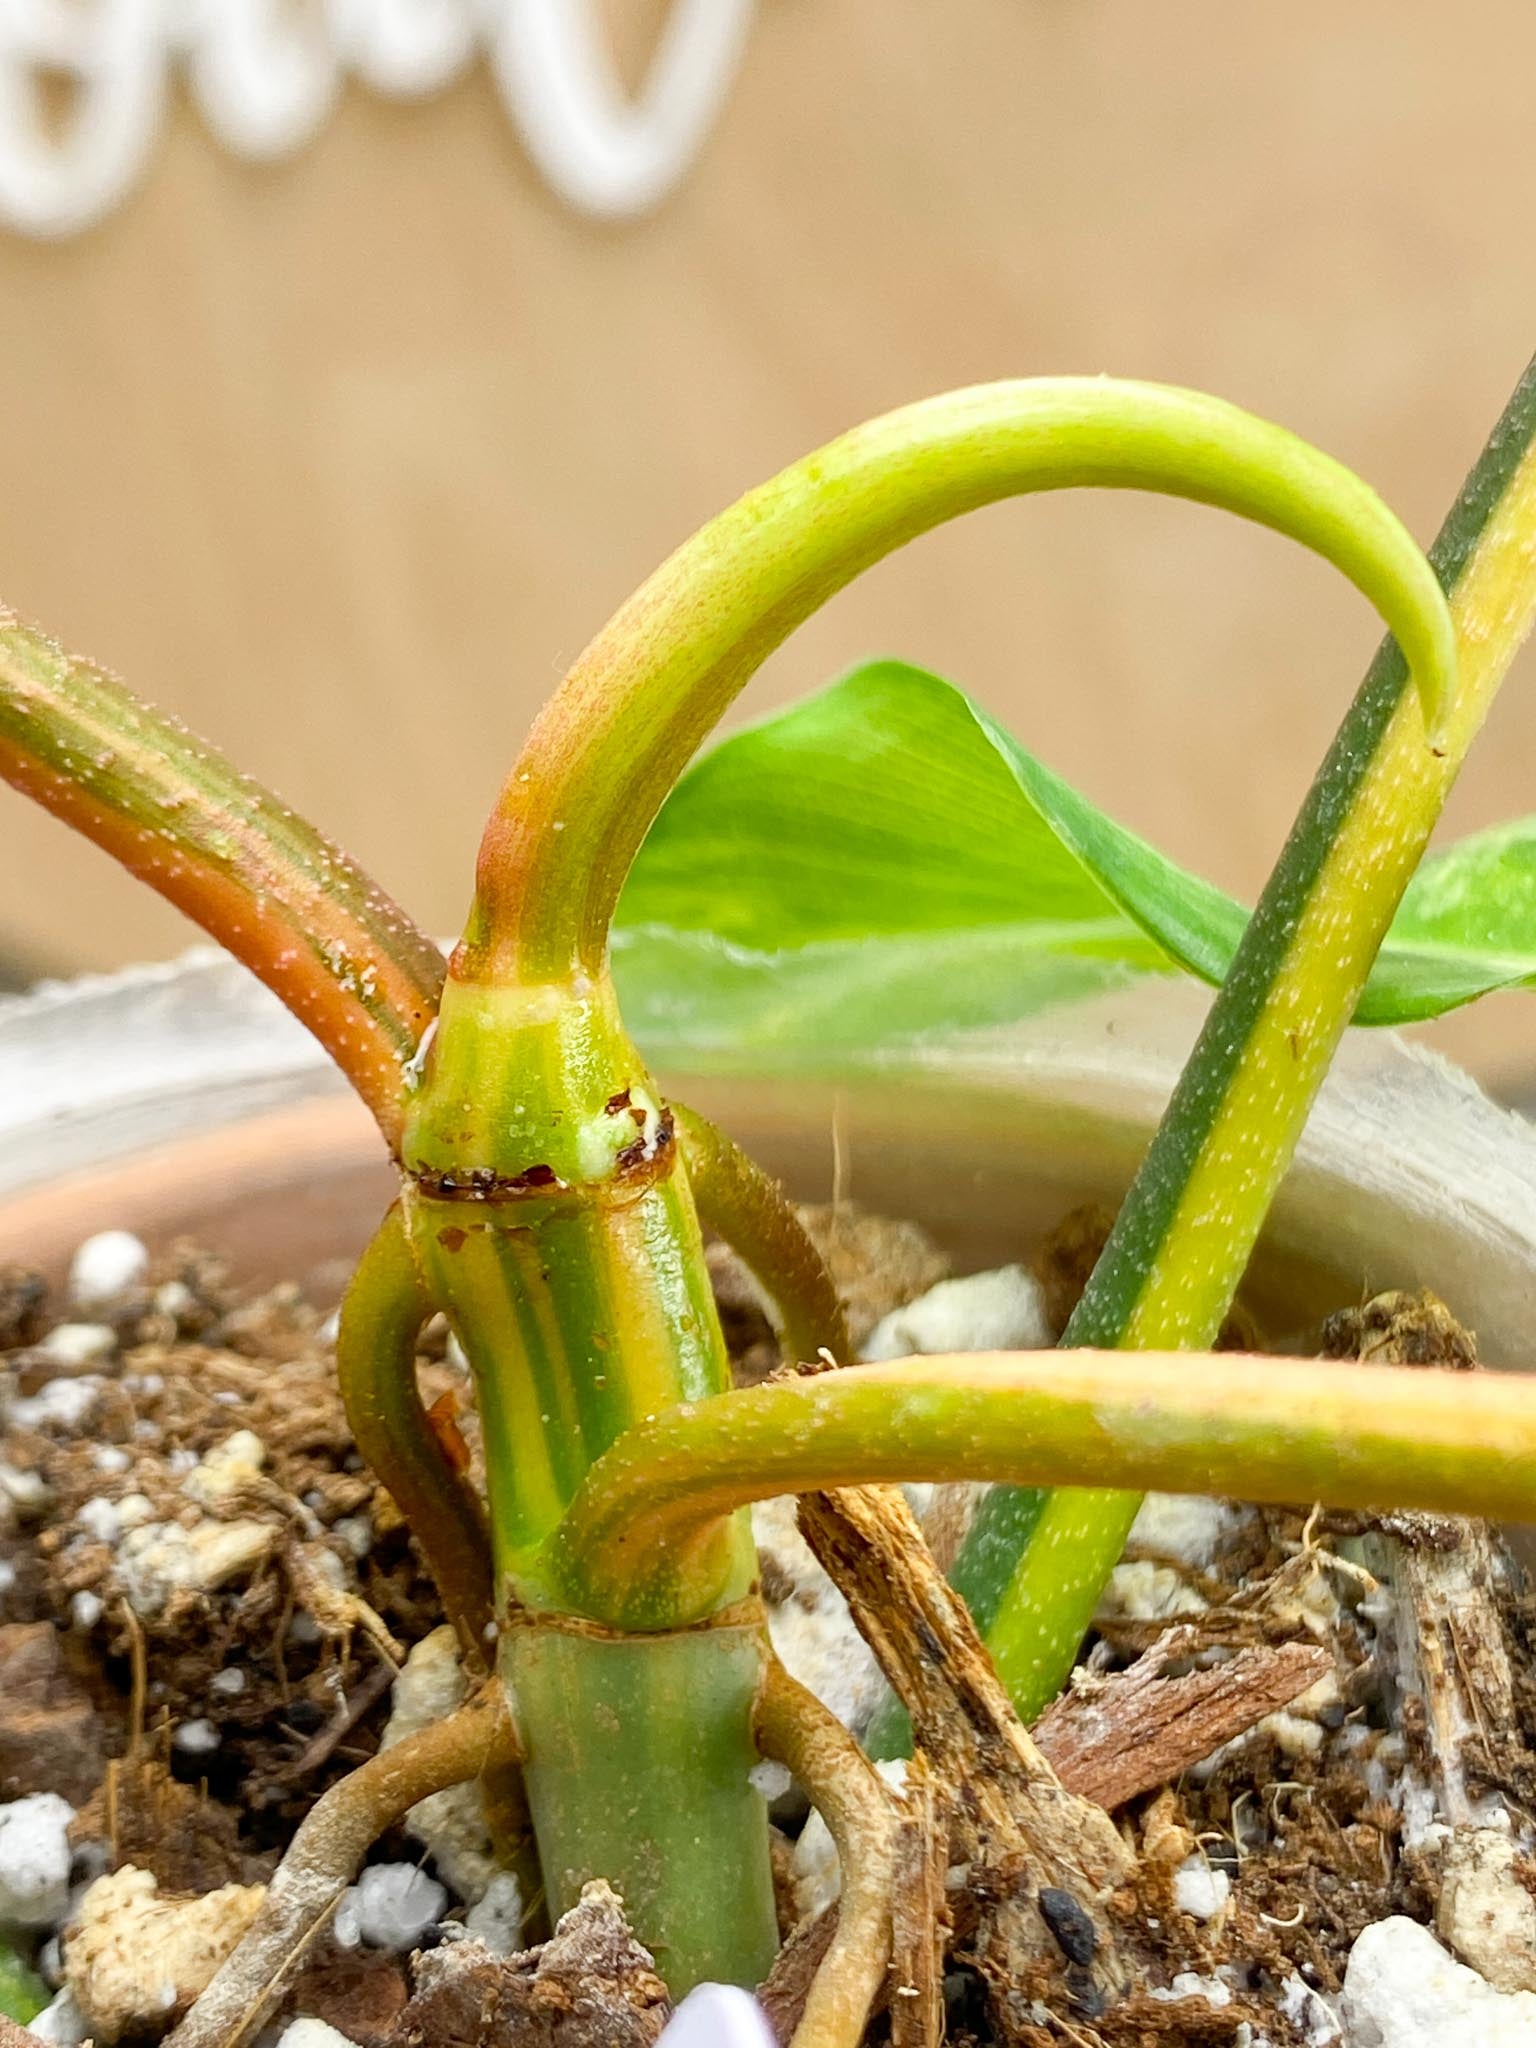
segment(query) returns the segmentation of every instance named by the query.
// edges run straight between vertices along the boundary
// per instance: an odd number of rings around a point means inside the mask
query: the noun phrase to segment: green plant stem
[[[671,1405],[728,1387],[729,1365],[710,1289],[690,1186],[671,1120],[623,1028],[608,984],[530,990],[475,986],[451,976],[404,1135],[402,1211],[413,1257],[429,1297],[446,1312],[474,1371],[486,1453],[490,1517],[500,1597],[534,1609],[553,1604],[538,1567],[541,1550],[590,1464],[634,1424]],[[746,1536],[722,1550],[708,1597],[716,1603],[738,1600],[752,1580]]]
[[[1399,646],[1383,645],[1313,785],[1087,1289],[1062,1338],[1063,1346],[1203,1347],[1213,1341],[1368,972],[1465,754],[1536,611],[1536,365],[1527,371],[1436,541],[1431,559],[1450,596],[1461,680],[1438,742],[1431,746]],[[1019,1709],[1029,1719],[1059,1690],[1137,1510],[1136,1495],[1099,1488],[1049,1499],[999,1489],[982,1506],[951,1577],[972,1608]]]
[[[985,1479],[1073,1486],[1095,1477],[1116,1485],[1375,1509],[1398,1507],[1526,1520],[1536,1515],[1536,1375],[1447,1373],[1426,1369],[1209,1354],[1077,1351],[957,1354],[775,1380],[676,1409],[632,1432],[590,1471],[553,1543],[550,1566],[585,1608],[616,1628],[643,1629],[674,1619],[691,1552],[712,1545],[721,1520],[756,1498],[866,1483]]]
[[[490,1538],[484,1508],[462,1473],[455,1468],[423,1410],[416,1374],[416,1340],[434,1305],[413,1262],[400,1205],[393,1205],[360,1261],[343,1300],[337,1336],[337,1371],[343,1403],[358,1451],[389,1492],[423,1550],[443,1600],[467,1650],[482,1664],[492,1617]]]
[[[1442,709],[1450,694],[1454,657],[1442,597],[1417,548],[1375,495],[1346,469],[1281,429],[1220,401],[1168,386],[1062,377],[981,386],[915,405],[860,427],[764,484],[695,535],[626,604],[577,662],[535,726],[482,839],[475,902],[456,965],[464,980],[539,985],[603,971],[610,918],[635,851],[687,759],[766,656],[827,599],[882,556],[942,522],[993,501],[1028,492],[1088,485],[1156,490],[1229,509],[1287,533],[1330,559],[1374,601],[1404,646],[1426,704]]]
[[[572,1874],[605,1875],[622,1890],[638,1937],[660,1957],[674,1991],[710,1974],[755,1981],[769,1874],[762,1805],[741,1760],[749,1726],[729,1634],[709,1628],[674,1650],[642,1646],[631,1659],[585,1632],[545,1567],[548,1539],[592,1462],[648,1416],[729,1385],[729,1369],[687,1173],[668,1114],[623,1027],[605,975],[531,987],[465,979],[462,948],[443,993],[437,1030],[426,1049],[402,1140],[403,1211],[413,1259],[429,1297],[446,1312],[473,1369],[486,1456],[488,1500],[504,1673],[516,1688],[539,1861],[552,1902],[570,1901]],[[742,1601],[756,1577],[749,1527],[742,1515],[694,1553],[686,1598],[690,1621]],[[670,1774],[658,1776],[657,1757],[671,1749]],[[730,1797],[720,1772],[734,1758]]]
[[[766,1291],[779,1314],[781,1343],[787,1360],[809,1364],[825,1349],[839,1363],[849,1363],[852,1353],[842,1306],[827,1267],[779,1186],[708,1119],[676,1102],[671,1105],[701,1222],[733,1248]]]
[[[263,980],[335,1059],[394,1149],[400,1131],[403,1069],[435,1012],[445,969],[440,951],[357,864],[260,784],[180,725],[135,699],[121,684],[0,608],[0,775],[95,842],[200,925]]]
[[[586,1190],[555,1200],[468,1205],[406,1194],[412,1246],[469,1359],[475,1378],[484,1442],[498,1597],[535,1610],[564,1604],[542,1571],[542,1549],[592,1462],[627,1432],[677,1401],[715,1392],[728,1383],[728,1369],[685,1183],[675,1169],[626,1200],[602,1201]],[[753,1579],[749,1538],[743,1529],[721,1546],[689,1602],[695,1613],[743,1596]]]
[[[474,906],[451,965],[401,1140],[405,1216],[413,1256],[429,1293],[447,1312],[475,1370],[485,1441],[498,1596],[529,1616],[508,1644],[521,1699],[531,1647],[555,1657],[557,1610],[583,1612],[579,1577],[550,1571],[550,1538],[593,1464],[665,1407],[724,1389],[728,1373],[689,1184],[667,1115],[622,1027],[608,974],[608,924],[632,855],[691,751],[765,655],[828,596],[882,554],[956,513],[1020,491],[1088,484],[1155,488],[1236,510],[1306,541],[1355,579],[1404,641],[1427,706],[1438,715],[1449,701],[1453,651],[1441,593],[1407,533],[1357,478],[1279,429],[1194,393],[1087,379],[984,387],[879,420],[791,469],[708,527],[653,578],[577,665],[536,725],[483,838]],[[556,1892],[570,1870],[599,1870],[622,1850],[605,1812],[650,1816],[654,1798],[637,1776],[644,1769],[650,1679],[635,1682],[636,1753],[611,1757],[613,1700],[573,1669],[548,1694],[548,1710],[521,1705],[540,1859]],[[721,1519],[668,1566],[645,1626],[659,1632],[712,1615],[744,1596],[754,1569],[746,1526]],[[708,1966],[699,1934],[669,1935],[695,1886],[688,1864],[654,1874],[635,1925],[646,1942],[668,1944],[674,1982]],[[614,1773],[611,1790],[545,1798],[535,1786],[558,1752],[580,1771]],[[721,1919],[751,1913],[744,1865],[710,1902]]]
[[[514,1623],[502,1636],[500,1667],[513,1700],[525,1754],[524,1774],[552,1918],[576,1904],[583,1883],[600,1876],[612,1884],[675,1997],[704,1979],[753,1986],[766,1975],[777,1946],[765,1804],[748,1779],[754,1763],[753,1714],[768,1646],[761,1613],[751,1610],[697,1630],[624,1639],[555,1622]]]

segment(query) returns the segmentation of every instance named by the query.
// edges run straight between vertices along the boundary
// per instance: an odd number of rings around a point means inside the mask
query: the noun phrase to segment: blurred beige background
[[[1362,469],[1426,541],[1536,339],[1536,168],[1529,109],[1536,17],[1527,0],[1352,0],[1241,7],[1221,0],[765,0],[739,82],[700,163],[653,219],[607,228],[566,212],[531,172],[484,73],[414,108],[352,92],[318,141],[291,164],[243,166],[180,107],[139,192],[101,229],[56,246],[0,235],[0,594],[218,740],[344,839],[423,920],[446,931],[462,914],[479,818],[537,702],[612,606],[689,529],[753,481],[859,417],[946,385],[1004,374],[1106,369],[1204,385],[1285,421]],[[1085,496],[997,508],[869,574],[777,656],[741,707],[749,717],[877,651],[924,661],[975,691],[1051,763],[1160,844],[1238,890],[1254,891],[1377,635],[1368,609],[1331,573],[1272,537],[1183,506]],[[107,965],[179,949],[188,928],[62,830],[10,797],[0,801],[0,948],[33,969]],[[1454,804],[1453,830],[1536,807],[1536,657],[1519,666]],[[1528,1010],[1513,998],[1446,1032],[1496,1080],[1522,1085]],[[634,67],[662,10],[655,0],[613,0],[609,13]]]

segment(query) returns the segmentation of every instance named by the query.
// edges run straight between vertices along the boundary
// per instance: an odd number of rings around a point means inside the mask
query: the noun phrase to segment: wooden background
[[[447,931],[462,913],[479,818],[536,703],[612,606],[690,528],[754,480],[861,416],[949,384],[1004,374],[1106,369],[1205,385],[1281,419],[1363,469],[1426,540],[1536,338],[1536,162],[1529,104],[1536,26],[1530,0],[1292,0],[1283,8],[1207,0],[768,0],[721,128],[685,186],[653,220],[605,229],[561,210],[527,167],[485,75],[412,109],[351,93],[317,145],[278,169],[232,162],[182,107],[133,201],[101,230],[57,247],[0,237],[0,593],[217,739],[346,840],[425,921]],[[1369,611],[1333,574],[1272,537],[1187,507],[1083,496],[994,509],[882,566],[795,639],[752,689],[741,715],[760,713],[870,652],[904,653],[975,690],[1055,766],[1171,851],[1251,893],[1376,637]],[[180,921],[18,800],[0,801],[0,947],[31,967],[102,966],[177,949]],[[1536,659],[1522,661],[1454,805],[1457,829],[1536,807]],[[1528,1011],[1513,998],[1449,1034],[1497,1078],[1521,1084]],[[659,6],[615,0],[616,25],[635,63]]]

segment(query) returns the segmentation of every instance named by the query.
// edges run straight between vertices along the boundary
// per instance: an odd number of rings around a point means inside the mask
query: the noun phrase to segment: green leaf
[[[1424,862],[1406,892],[1392,931],[1392,964],[1417,959],[1432,963],[1447,983],[1454,972],[1462,975],[1467,992],[1460,1002],[1495,989],[1536,986],[1536,818],[1527,817],[1475,834]],[[1437,1011],[1408,1010],[1406,985],[1397,995],[1399,1016],[1433,1014]],[[1376,994],[1374,983],[1367,993],[1368,1002]]]
[[[1470,839],[1425,863],[1411,882],[1355,1012],[1357,1025],[1396,1025],[1430,1019],[1486,994],[1536,979],[1536,820]],[[1172,960],[1214,986],[1223,980],[1247,922],[1247,910],[1215,886],[1186,872],[1116,824],[1035,759],[978,706],[974,718],[1013,771],[1021,793],[1122,909]]]
[[[24,2026],[46,2007],[50,2000],[50,1994],[44,1982],[19,1951],[0,1940],[0,2015]]]
[[[1213,984],[1222,980],[1248,919],[1241,904],[1103,815],[948,682],[888,660],[863,666],[812,698],[722,742],[685,775],[647,838],[621,901],[614,958],[627,1019],[655,1059],[700,1069],[817,1067],[968,1027],[1002,1023],[1146,972],[1181,968]],[[1356,1014],[1358,1023],[1396,1024],[1433,1017],[1492,990],[1536,982],[1536,819],[1477,836],[1426,863],[1412,883]]]
[[[962,693],[938,678],[893,662],[864,666],[817,696],[716,746],[685,775],[650,833],[621,899],[614,962],[627,1021],[655,1059],[723,1068],[743,1061],[799,1068],[968,1026],[1000,1023],[1169,963],[1027,800]]]

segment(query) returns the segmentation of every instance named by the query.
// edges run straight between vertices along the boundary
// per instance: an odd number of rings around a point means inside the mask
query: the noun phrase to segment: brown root
[[[791,1678],[777,1660],[769,1659],[757,1704],[756,1735],[762,1753],[789,1769],[823,1817],[835,1843],[843,1875],[836,1931],[811,1982],[791,2048],[857,2048],[891,1962],[892,1900],[897,1823],[893,1801],[883,1782],[849,1733],[812,1693]]]
[[[167,2048],[235,2048],[262,2024],[327,1921],[374,1841],[420,1800],[515,1759],[515,1739],[506,1699],[494,1681],[455,1713],[373,1758],[324,1794],[297,1830],[275,1874],[253,1924],[165,2044]]]
[[[895,1488],[865,1487],[806,1497],[801,1506],[801,1526],[820,1561],[848,1600],[855,1620],[912,1718],[915,1741],[935,1779],[951,1796],[948,1861],[970,1866],[973,1922],[956,1930],[958,1941],[988,1984],[995,2023],[1003,2041],[1022,2039],[1039,1989],[1057,1984],[1070,2007],[1089,2019],[1121,1993],[1128,1977],[1106,1901],[1131,1872],[1132,1856],[1103,1808],[1066,1790],[1016,1715],[963,1603],[939,1573],[904,1496]]]

